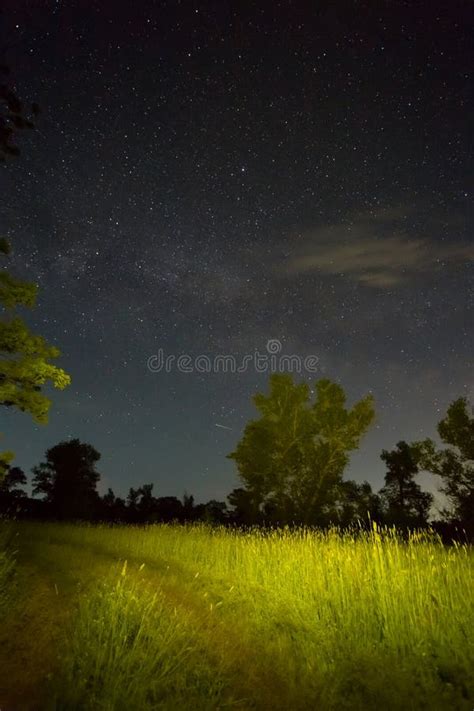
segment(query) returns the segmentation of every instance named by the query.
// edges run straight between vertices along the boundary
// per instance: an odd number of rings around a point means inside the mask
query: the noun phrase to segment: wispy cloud
[[[474,246],[453,239],[450,243],[415,235],[413,229],[405,229],[403,212],[398,207],[377,214],[361,215],[344,223],[322,227],[304,235],[299,248],[288,257],[283,269],[288,274],[301,274],[315,272],[326,274],[345,275],[369,287],[390,288],[410,279],[421,273],[432,273],[449,264],[460,264],[474,261]]]

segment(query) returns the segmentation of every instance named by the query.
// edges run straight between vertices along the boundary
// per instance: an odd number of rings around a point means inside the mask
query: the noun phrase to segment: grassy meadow
[[[318,533],[307,530],[242,531],[200,526],[153,525],[145,527],[3,522],[0,532],[0,710],[7,711],[31,710],[134,711],[153,709],[328,709],[474,709],[474,584],[472,546],[444,546],[434,534],[417,533],[404,542],[392,531]]]

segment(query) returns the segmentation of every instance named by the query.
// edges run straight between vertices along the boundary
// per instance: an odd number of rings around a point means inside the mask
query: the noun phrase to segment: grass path
[[[48,707],[48,686],[59,665],[58,652],[66,630],[72,624],[76,601],[82,585],[90,583],[94,576],[105,575],[110,567],[110,560],[105,556],[94,556],[94,564],[91,568],[91,557],[87,550],[73,551],[57,544],[39,545],[32,541],[20,539],[16,558],[16,571],[9,597],[9,608],[0,628],[0,711],[37,711]]]
[[[91,555],[87,549],[73,545],[41,544],[41,548],[30,542],[21,546],[17,560],[17,572],[12,598],[12,606],[0,633],[0,709],[7,711],[35,711],[50,708],[49,693],[51,682],[59,668],[59,651],[65,635],[74,623],[74,615],[79,596],[94,587],[95,583],[109,574],[117,560],[113,555],[96,551]],[[275,670],[282,664],[269,664],[268,654],[254,640],[249,639],[245,625],[239,629],[235,622],[229,627],[228,620],[215,614],[212,599],[219,600],[218,591],[203,595],[202,588],[211,588],[210,581],[199,581],[198,591],[183,587],[183,578],[192,577],[185,569],[169,571],[166,560],[146,566],[143,577],[148,584],[163,591],[168,605],[180,617],[183,613],[199,634],[203,651],[208,657],[208,663],[226,681],[222,696],[227,698],[221,708],[255,709],[268,707],[286,709],[289,703],[287,681]]]
[[[10,610],[0,629],[0,708],[9,711],[32,711],[44,707],[46,703],[45,692],[48,676],[53,673],[57,663],[56,650],[65,625],[68,621],[70,611],[65,599],[57,594],[51,576],[32,563],[22,562],[18,567]]]

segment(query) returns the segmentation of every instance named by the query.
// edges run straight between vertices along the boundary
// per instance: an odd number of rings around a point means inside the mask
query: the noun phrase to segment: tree
[[[127,517],[127,511],[125,502],[121,497],[116,497],[112,489],[109,487],[107,492],[101,499],[101,507],[102,515],[106,520],[113,521],[125,521]]]
[[[422,491],[419,485],[414,481],[414,477],[418,472],[418,458],[415,451],[404,441],[400,441],[393,451],[382,450],[381,459],[386,463],[388,470],[385,476],[385,484],[380,493],[386,505],[387,513],[387,523],[392,523],[399,526],[427,526],[429,513],[433,500],[432,494]]]
[[[153,495],[153,483],[143,485],[137,490],[136,509],[138,519],[143,522],[151,521],[154,517],[156,513],[156,504],[157,500]]]
[[[0,452],[0,484],[8,471],[10,464],[14,457],[14,452],[9,450],[7,451]]]
[[[310,387],[306,384],[296,384],[288,374],[273,374],[270,379],[270,395],[258,394],[253,398],[261,417],[248,423],[236,448],[228,457],[236,461],[240,476],[256,510],[264,513],[273,522],[326,523],[328,513],[337,498],[337,489],[349,459],[349,452],[357,448],[360,440],[374,418],[373,398],[369,395],[348,411],[345,407],[346,397],[342,387],[325,379],[316,382],[316,397],[314,403],[310,403]]]
[[[100,454],[92,445],[80,442],[77,438],[61,442],[46,452],[46,461],[33,468],[33,495],[42,494],[48,504],[51,515],[63,519],[92,519],[98,510],[99,500],[96,488],[101,475],[95,469],[96,462],[100,459]]]
[[[33,335],[22,319],[14,315],[14,309],[19,306],[34,307],[38,290],[36,285],[15,279],[7,272],[0,272],[0,304],[7,313],[3,313],[0,323],[0,404],[17,408],[32,415],[36,422],[46,423],[51,402],[41,391],[42,386],[49,382],[56,388],[63,389],[70,383],[70,377],[64,371],[50,362],[60,355],[60,351],[50,345],[40,336]],[[35,127],[33,123],[26,115],[25,108],[13,89],[2,83],[0,87],[0,162],[8,156],[16,156],[20,151],[13,141],[18,130]],[[10,452],[2,452],[0,456],[0,479],[5,475],[8,466],[14,455]],[[10,254],[10,245],[3,237],[0,241],[0,253],[4,256]],[[32,113],[36,116],[38,112],[38,105],[32,105]],[[8,74],[7,67],[0,67],[0,74]]]
[[[131,486],[127,498],[128,520],[135,522],[144,522],[154,520],[156,516],[157,499],[153,495],[153,483],[146,484],[136,489]]]
[[[43,385],[48,382],[58,389],[64,389],[70,382],[70,377],[60,368],[50,362],[61,354],[59,350],[47,343],[41,336],[33,335],[21,318],[11,315],[13,310],[18,306],[32,307],[35,302],[37,289],[36,285],[17,280],[6,272],[0,272],[0,303],[4,310],[0,324],[0,405],[15,407],[22,411],[30,413],[37,422],[46,423],[51,402],[41,390]],[[13,452],[2,452],[0,456],[0,480],[13,456]],[[9,244],[4,240],[0,240],[0,253],[9,254]]]
[[[336,503],[337,511],[335,518],[338,524],[342,527],[347,527],[356,524],[368,524],[370,520],[381,524],[383,520],[383,505],[382,500],[379,494],[373,492],[370,483],[366,481],[359,484],[353,480],[347,480],[341,482]]]
[[[127,508],[129,517],[132,520],[136,519],[138,515],[137,509],[140,496],[140,489],[135,489],[131,487],[127,496],[126,503]]]
[[[194,496],[188,494],[186,490],[183,495],[182,504],[182,513],[184,521],[193,521],[195,513],[194,508]]]
[[[27,478],[23,471],[18,467],[7,467],[4,477],[0,482],[0,512],[10,514],[16,513],[21,509],[21,505],[27,499],[26,492],[19,488],[27,484]]]
[[[17,317],[4,317],[0,323],[0,404],[11,407],[15,407],[22,411],[30,413],[37,422],[46,424],[51,403],[41,390],[42,386],[49,381],[55,388],[64,389],[70,382],[70,377],[61,369],[49,362],[60,355],[59,350],[49,344],[40,336],[33,335],[23,321]],[[25,306],[33,306],[36,298],[36,286],[15,280],[7,273],[0,274],[0,303],[9,310],[18,305]]]
[[[227,507],[226,503],[212,499],[205,504],[203,519],[206,523],[217,524],[224,524],[227,520]]]
[[[168,523],[172,521],[180,521],[183,517],[183,504],[176,496],[166,496],[164,497],[160,497],[156,499],[155,516],[156,519],[162,522]]]
[[[447,497],[449,504],[448,508],[443,509],[441,513],[443,518],[446,522],[459,524],[471,538],[474,537],[474,410],[469,415],[468,402],[466,398],[459,398],[451,403],[444,418],[438,424],[437,431],[443,443],[449,445],[447,449],[439,450],[430,438],[412,445],[419,457],[420,467],[435,474],[443,480],[443,486],[439,489]]]
[[[232,490],[227,497],[228,502],[232,508],[230,515],[233,522],[239,525],[250,525],[259,523],[261,516],[257,502],[254,497],[252,492],[244,488],[240,487]]]

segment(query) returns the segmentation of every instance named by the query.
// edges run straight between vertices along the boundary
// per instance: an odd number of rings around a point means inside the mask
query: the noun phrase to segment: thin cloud
[[[289,256],[283,269],[289,276],[315,272],[334,275],[345,275],[369,287],[390,288],[410,279],[421,273],[434,273],[447,264],[460,264],[474,261],[474,246],[459,242],[444,243],[439,241],[425,238],[410,238],[401,230],[394,212],[375,216],[359,216],[358,221],[325,227],[306,235],[299,250]]]

